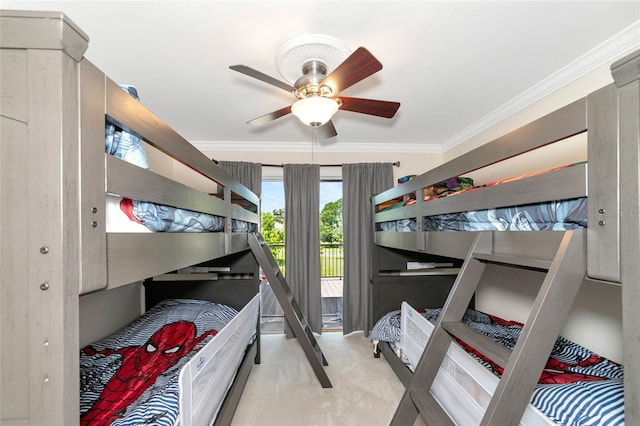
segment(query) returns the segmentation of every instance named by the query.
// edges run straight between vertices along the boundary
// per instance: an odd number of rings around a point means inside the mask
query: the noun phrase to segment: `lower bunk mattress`
[[[81,349],[80,358],[80,425],[191,425],[210,424],[216,416],[239,368],[248,346],[255,340],[259,309],[259,295],[256,295],[240,312],[226,305],[206,301],[189,299],[172,299],[161,302],[129,324],[113,334]]]
[[[624,425],[624,414],[623,367],[592,352],[564,338],[559,337],[520,424],[525,425]],[[462,341],[450,346],[432,387],[432,393],[457,424],[464,425],[479,424],[498,383],[502,369]],[[370,338],[376,343],[383,341],[388,343],[411,371],[415,369],[433,328],[441,309],[416,310],[404,301],[400,310],[391,312],[382,317],[375,325]],[[465,324],[512,349],[522,329],[522,323],[505,320],[473,310],[468,310],[463,320]]]

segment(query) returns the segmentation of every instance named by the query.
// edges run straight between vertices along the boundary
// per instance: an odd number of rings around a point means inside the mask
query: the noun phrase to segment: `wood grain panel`
[[[104,92],[105,75],[89,62],[85,60],[80,63],[80,102],[81,106],[80,127],[80,148],[81,152],[80,173],[81,178],[79,191],[81,195],[80,212],[81,251],[82,265],[79,295],[107,287],[106,248],[106,240],[105,236],[106,228],[105,193],[104,131],[105,125],[104,105],[105,101]]]
[[[227,254],[224,249],[225,233],[159,233],[143,234],[109,233],[107,237],[108,257],[108,287],[113,288],[198,263]]]
[[[26,355],[29,351],[29,299],[29,264],[27,260],[29,248],[23,231],[29,228],[28,216],[24,214],[29,209],[29,198],[23,189],[26,176],[24,165],[28,162],[27,149],[27,125],[21,122],[1,117],[0,136],[3,142],[0,146],[0,208],[2,212],[0,219],[0,297],[0,381],[0,406],[2,410],[0,414],[1,423],[4,424],[5,419],[28,419],[28,383],[24,376],[29,370],[29,359]]]
[[[618,119],[618,98],[617,91],[614,85],[610,85],[588,96],[588,118],[589,122],[588,143],[588,161],[590,165],[588,175],[589,194],[588,215],[588,274],[591,278],[620,282],[620,228],[619,213],[620,209],[619,200],[619,146],[617,125]]]
[[[29,177],[27,185],[30,200],[28,237],[29,265],[29,354],[29,400],[29,419],[32,424],[72,424],[77,422],[79,382],[78,335],[77,323],[78,309],[77,297],[79,285],[79,259],[78,165],[78,114],[77,99],[78,89],[76,65],[67,55],[59,51],[36,50],[29,53],[28,76],[29,134],[27,172]],[[41,285],[46,284],[48,288],[42,291]]]
[[[0,88],[1,92],[0,101],[0,111],[2,116],[25,122],[27,121],[27,115],[26,92],[27,88],[26,57],[26,51],[22,50],[5,50],[0,51]]]

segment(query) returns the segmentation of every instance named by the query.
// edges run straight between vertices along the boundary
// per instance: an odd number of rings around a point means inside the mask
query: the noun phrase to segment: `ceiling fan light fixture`
[[[313,127],[317,127],[322,125],[329,121],[339,108],[339,104],[334,100],[330,98],[319,96],[311,96],[300,100],[299,100],[291,106],[291,112],[304,124]]]

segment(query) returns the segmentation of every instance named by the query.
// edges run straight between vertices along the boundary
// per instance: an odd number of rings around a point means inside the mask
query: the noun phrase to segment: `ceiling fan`
[[[335,45],[327,43],[327,39],[336,40],[325,36],[319,41],[316,37],[311,44],[305,37],[299,44],[293,40],[294,48],[288,42],[286,55],[293,52],[298,71],[303,73],[291,85],[245,65],[232,65],[230,69],[270,84],[293,94],[298,99],[293,104],[253,119],[246,123],[253,125],[263,125],[286,115],[292,113],[303,123],[318,130],[325,139],[338,135],[331,119],[338,109],[387,118],[393,118],[401,103],[395,102],[341,96],[340,92],[381,70],[383,65],[364,47],[359,47],[345,59],[331,72],[327,74],[328,62],[335,61]],[[300,55],[300,51],[320,45],[321,50],[305,53],[306,57]],[[322,52],[331,51],[327,56]]]

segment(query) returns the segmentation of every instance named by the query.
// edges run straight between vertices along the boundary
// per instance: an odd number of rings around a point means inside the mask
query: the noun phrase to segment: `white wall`
[[[546,96],[540,100],[527,107],[522,109],[503,120],[467,139],[461,144],[456,145],[445,151],[443,158],[447,161],[499,137],[551,112],[585,96],[592,92],[613,82],[609,65],[600,67]]]
[[[585,280],[577,296],[561,334],[567,338],[617,362],[622,362],[622,311],[621,286],[601,283]],[[525,322],[531,306],[544,277],[544,273],[512,268],[496,267],[489,265],[480,283],[476,296],[476,309],[508,319]],[[502,274],[509,273],[509,280],[504,280]]]

